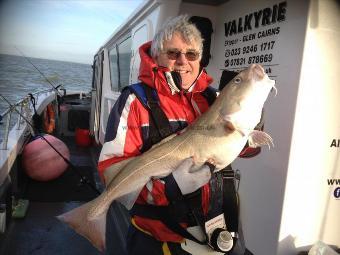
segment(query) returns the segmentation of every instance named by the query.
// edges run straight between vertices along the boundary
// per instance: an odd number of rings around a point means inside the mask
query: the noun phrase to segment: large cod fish
[[[101,195],[93,200],[58,217],[62,221],[66,223],[77,232],[85,237],[96,247],[101,251],[105,250],[105,233],[106,215],[109,207],[113,200],[121,200],[128,208],[132,206],[138,194],[144,185],[152,178],[159,178],[169,175],[186,158],[193,157],[195,165],[198,168],[208,160],[214,162],[217,171],[229,165],[239,154],[248,140],[250,146],[255,147],[263,145],[272,145],[272,138],[264,132],[253,129],[260,120],[262,109],[270,91],[275,87],[275,81],[269,79],[263,68],[259,65],[252,65],[240,73],[223,89],[213,105],[192,124],[179,134],[168,137],[141,155],[115,164],[107,169],[105,175],[107,186]]]

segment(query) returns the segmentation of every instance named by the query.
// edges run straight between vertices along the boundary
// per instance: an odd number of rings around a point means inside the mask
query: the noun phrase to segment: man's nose
[[[176,60],[176,63],[179,65],[183,65],[187,64],[188,60],[186,58],[185,53],[181,53],[181,55],[180,53]]]

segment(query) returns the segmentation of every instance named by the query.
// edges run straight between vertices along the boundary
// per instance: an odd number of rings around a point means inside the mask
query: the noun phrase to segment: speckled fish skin
[[[107,211],[112,201],[132,192],[139,193],[140,189],[152,178],[157,178],[169,175],[185,158],[192,157],[198,169],[206,160],[213,160],[218,170],[223,168],[230,164],[240,153],[247,141],[254,147],[266,144],[270,145],[272,141],[269,135],[261,131],[253,131],[260,119],[263,105],[276,82],[269,79],[261,65],[252,65],[235,77],[222,91],[212,106],[191,125],[178,135],[171,136],[141,155],[121,163],[114,165],[107,170],[106,179],[108,183],[107,187],[103,193],[95,199],[58,217],[62,221],[66,223],[76,231],[85,237],[102,252],[105,248],[105,225]]]

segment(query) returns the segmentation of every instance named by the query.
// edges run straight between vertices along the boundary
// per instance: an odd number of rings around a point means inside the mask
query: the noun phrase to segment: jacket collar
[[[180,90],[168,83],[165,73],[171,71],[167,68],[163,67],[159,67],[149,54],[151,46],[151,42],[147,42],[140,47],[139,52],[141,60],[140,68],[139,73],[139,80],[151,87],[155,88],[159,93],[167,95],[172,95],[176,93],[180,92]],[[195,83],[190,87],[188,91],[194,93],[204,91],[209,85],[213,80],[203,69],[199,75]]]

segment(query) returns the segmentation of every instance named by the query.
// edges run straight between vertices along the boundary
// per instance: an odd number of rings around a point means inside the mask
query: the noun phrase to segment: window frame
[[[110,76],[111,90],[114,91],[121,91],[124,87],[129,85],[130,77],[130,71],[131,73],[130,67],[131,63],[132,49],[131,50],[132,44],[132,36],[130,32],[122,37],[117,41],[108,47],[109,64],[110,72]],[[128,77],[128,84],[123,86],[121,79],[121,62],[120,58],[121,58],[120,54],[119,47],[122,43],[127,42],[125,41],[130,40],[129,44],[130,56],[129,62]],[[116,61],[118,73],[117,77],[118,85],[114,87],[112,83],[113,82],[112,75],[112,65],[113,63],[111,59],[110,54],[112,50],[115,50],[116,56],[117,54],[117,59]]]
[[[109,67],[110,73],[110,77],[111,91],[120,91],[120,85],[119,87],[120,80],[119,63],[119,57],[118,53],[117,44],[114,44],[109,47],[108,48]],[[117,86],[113,86],[113,80],[112,76],[113,74],[112,65],[113,63],[111,59],[111,54],[110,54],[112,50],[115,50],[117,58],[116,62],[117,68]]]

